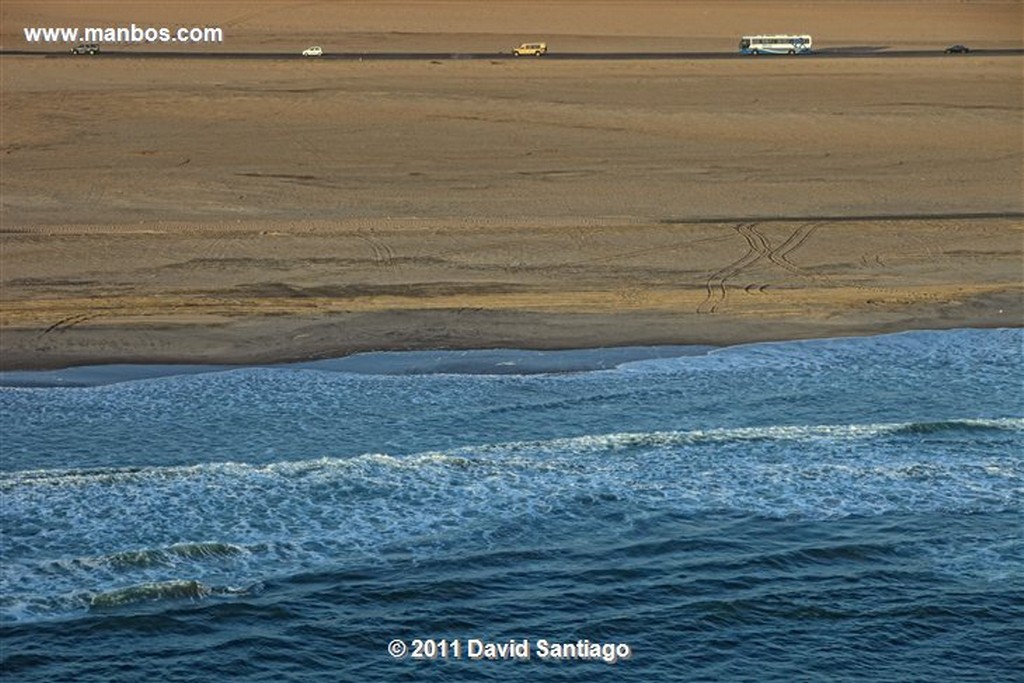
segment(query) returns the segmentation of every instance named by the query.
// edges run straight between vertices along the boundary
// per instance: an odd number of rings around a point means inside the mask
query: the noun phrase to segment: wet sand
[[[384,62],[1,58],[3,163],[0,169],[0,369],[107,363],[260,363],[332,357],[365,350],[511,347],[541,349],[664,344],[714,344],[968,326],[1020,326],[1024,320],[1022,58],[974,55],[918,59],[602,62],[479,60]],[[546,20],[560,43],[578,49],[680,49],[669,25],[689,18],[687,48],[732,50],[746,3],[647,3],[625,16],[619,3],[521,3],[519,21],[463,2],[351,3],[330,40],[371,49],[440,49],[457,42],[468,51],[530,38]],[[758,26],[799,13],[820,44],[916,47],[971,41],[975,47],[1020,47],[1020,3],[906,3],[759,3]],[[234,41],[222,49],[283,49],[330,41],[306,37],[338,4],[260,3],[261,12],[243,16],[237,3],[214,3],[198,24],[234,21]],[[33,12],[57,25],[54,6],[11,2],[4,5],[3,47],[22,49],[11,35]],[[99,17],[115,22],[120,3],[83,3]],[[880,22],[878,13],[900,12],[901,22]],[[149,8],[153,23],[174,21]]]

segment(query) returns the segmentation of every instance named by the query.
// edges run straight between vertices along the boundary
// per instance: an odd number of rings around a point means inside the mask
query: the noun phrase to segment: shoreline
[[[1024,225],[1016,218],[860,222],[662,225],[648,221],[565,224],[423,222],[338,225],[262,221],[246,225],[200,224],[189,231],[173,225],[137,231],[0,232],[5,275],[0,313],[0,370],[44,369],[114,363],[245,365],[316,360],[372,351],[449,350],[508,348],[546,350],[633,346],[712,345],[875,334],[909,330],[1024,326],[1024,279],[1020,263]]]
[[[115,319],[99,314],[72,319],[68,325],[45,328],[0,326],[0,371],[44,371],[100,365],[209,365],[242,366],[318,362],[372,353],[488,351],[512,349],[527,352],[585,351],[634,347],[729,347],[743,344],[870,336],[903,332],[1024,327],[1024,286],[1005,282],[980,288],[976,282],[928,288],[854,288],[851,294],[827,288],[821,291],[791,282],[781,284],[779,292],[737,289],[729,294],[725,310],[709,313],[700,309],[709,288],[688,288],[663,295],[672,306],[656,306],[647,301],[629,301],[616,291],[609,306],[585,306],[570,300],[550,311],[531,309],[529,304],[509,308],[472,306],[465,299],[475,294],[437,297],[453,307],[409,309],[385,305],[360,311],[301,312],[308,299],[291,295],[273,301],[286,309],[275,315],[260,310],[220,318],[167,311]]]
[[[118,318],[113,314],[50,315],[50,320],[69,320],[62,326],[42,320],[34,326],[0,326],[0,371],[42,371],[95,365],[216,365],[239,366],[323,361],[365,353],[469,351],[512,349],[527,351],[572,351],[629,347],[699,346],[722,347],[753,343],[864,336],[922,330],[1024,327],[1024,286],[1012,284],[1013,271],[999,275],[991,260],[979,264],[1003,282],[980,286],[977,280],[935,287],[885,287],[885,281],[866,287],[812,288],[790,279],[768,289],[729,287],[717,291],[724,310],[709,313],[706,305],[712,288],[689,285],[665,291],[622,291],[618,282],[604,285],[612,290],[589,308],[569,291],[541,291],[505,309],[471,286],[466,292],[414,298],[413,305],[437,302],[449,307],[402,308],[391,298],[370,301],[363,310],[345,310],[360,303],[359,297],[311,304],[309,298],[293,291],[257,302],[281,307],[276,314],[260,309],[232,311],[221,317],[191,313],[189,298],[178,312],[165,297],[155,297],[155,309]],[[547,311],[530,307],[543,296],[563,298]],[[112,308],[117,301],[108,299],[97,305]],[[835,276],[810,272],[812,277],[823,279]]]
[[[725,325],[730,331],[708,330],[690,335],[613,333],[603,337],[592,334],[561,336],[556,339],[528,339],[530,335],[459,341],[441,345],[408,339],[388,344],[359,343],[343,345],[306,343],[293,348],[266,346],[266,339],[232,350],[219,343],[214,348],[204,347],[204,341],[210,341],[211,330],[191,330],[186,334],[173,333],[170,340],[175,349],[162,352],[126,351],[117,344],[94,340],[95,344],[106,347],[106,351],[70,351],[42,356],[30,352],[20,353],[6,351],[0,355],[0,375],[15,372],[48,372],[120,365],[181,367],[198,366],[246,367],[330,362],[368,354],[393,354],[487,352],[559,353],[590,352],[635,348],[725,348],[744,345],[864,337],[911,332],[942,331],[960,329],[1010,329],[1024,327],[1024,322],[1001,311],[968,321],[959,320],[920,319],[908,323],[826,326],[767,320],[751,325],[745,333],[737,330],[738,324]],[[133,336],[122,330],[106,330],[100,337],[116,337],[122,341]],[[190,350],[173,342],[175,338],[199,343]],[[330,336],[330,327],[326,326],[323,335]],[[263,347],[256,352],[251,346]]]
[[[811,343],[919,333],[923,334],[972,330],[1006,330],[1023,329],[1024,325],[1012,326],[989,325],[971,327],[913,328],[852,334],[766,339],[739,340],[722,344],[658,344],[536,349],[526,348],[491,347],[448,349],[414,349],[357,351],[343,355],[300,360],[282,359],[259,362],[132,362],[91,363],[56,367],[29,367],[0,370],[0,388],[82,388],[165,377],[223,372],[249,368],[318,370],[363,375],[419,375],[442,374],[502,375],[560,374],[611,369],[630,362],[704,355],[728,349],[749,346],[806,342]]]
[[[691,345],[641,346],[551,350],[505,349],[423,350],[362,352],[338,357],[307,361],[251,364],[124,364],[89,365],[47,370],[0,371],[0,387],[35,388],[99,386],[127,381],[173,376],[214,373],[249,368],[318,370],[363,375],[420,375],[443,374],[496,375],[560,374],[610,369],[626,363],[647,360],[702,355],[722,347]]]

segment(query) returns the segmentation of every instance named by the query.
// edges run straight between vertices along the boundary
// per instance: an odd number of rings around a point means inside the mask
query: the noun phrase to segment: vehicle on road
[[[541,56],[547,53],[547,47],[546,43],[524,43],[513,49],[513,56]]]
[[[739,53],[752,55],[767,54],[809,54],[812,49],[812,39],[810,35],[753,35],[742,37],[739,44]]]
[[[312,46],[302,51],[302,56],[313,57],[323,56],[323,49],[319,46]]]
[[[71,53],[77,55],[87,54],[92,55],[99,53],[100,49],[98,44],[79,44],[71,49]]]
[[[944,52],[947,54],[966,54],[971,52],[970,48],[962,44],[955,44],[945,48]]]

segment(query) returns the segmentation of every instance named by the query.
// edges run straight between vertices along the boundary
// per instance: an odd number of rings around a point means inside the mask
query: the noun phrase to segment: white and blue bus
[[[812,46],[812,39],[810,35],[756,35],[752,36],[742,36],[739,46],[741,54],[806,54],[811,52]]]

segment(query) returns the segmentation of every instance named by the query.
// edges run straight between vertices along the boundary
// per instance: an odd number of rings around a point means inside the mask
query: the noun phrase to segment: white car
[[[323,56],[323,49],[319,46],[313,46],[303,50],[302,55],[305,56]]]

